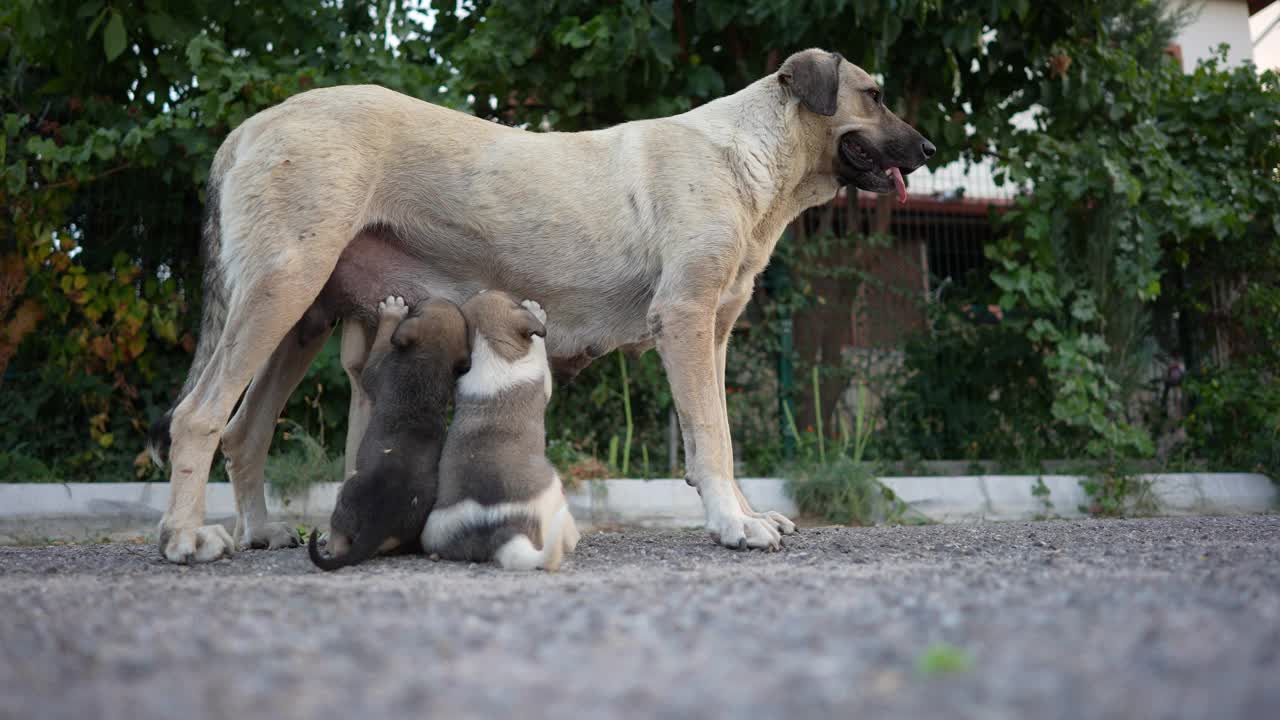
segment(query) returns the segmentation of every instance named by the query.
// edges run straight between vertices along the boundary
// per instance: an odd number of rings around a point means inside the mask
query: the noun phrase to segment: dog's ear
[[[824,53],[808,51],[794,54],[785,61],[778,72],[779,81],[795,95],[806,109],[819,115],[832,116],[836,113],[839,84],[839,71],[843,58],[839,53]]]
[[[545,325],[532,312],[522,307],[518,309],[519,317],[517,328],[523,338],[529,339],[535,336],[545,338],[546,334]]]

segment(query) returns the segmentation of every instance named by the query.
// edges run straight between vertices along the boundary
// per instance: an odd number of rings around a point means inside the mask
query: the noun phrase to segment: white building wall
[[[1254,60],[1260,70],[1280,70],[1280,23],[1280,1],[1270,5],[1250,18],[1250,28],[1254,44],[1253,49]]]
[[[1243,0],[1203,0],[1199,5],[1199,12],[1192,22],[1178,34],[1176,42],[1181,46],[1184,66],[1187,71],[1193,70],[1199,61],[1213,56],[1218,45],[1225,43],[1229,44],[1228,63],[1232,67],[1253,59],[1253,48],[1247,2]]]

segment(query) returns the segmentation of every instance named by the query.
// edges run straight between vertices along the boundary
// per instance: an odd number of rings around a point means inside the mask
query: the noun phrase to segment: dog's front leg
[[[729,295],[727,301],[721,303],[717,311],[715,332],[716,344],[715,350],[718,397],[726,428],[730,428],[727,402],[726,385],[727,348],[734,325],[750,298],[754,284],[753,277],[741,282]],[[769,523],[779,532],[785,535],[793,534],[796,529],[795,523],[782,514],[775,511],[756,512],[750,505],[733,473],[733,451],[731,432],[726,433],[727,444],[724,451],[729,459],[731,483],[741,509],[749,516]]]
[[[340,361],[349,378],[351,395],[349,410],[344,462],[344,480],[351,477],[356,468],[357,453],[371,415],[371,403],[364,391],[361,381],[361,376],[370,352],[370,334],[365,327],[355,320],[344,320],[342,330],[340,353]]]
[[[733,479],[728,422],[723,403],[723,384],[717,384],[715,328],[715,302],[656,301],[648,316],[671,387],[684,438],[688,478],[700,495],[705,509],[707,528],[720,544],[735,548],[780,549],[780,533],[769,521],[746,515],[739,500]]]

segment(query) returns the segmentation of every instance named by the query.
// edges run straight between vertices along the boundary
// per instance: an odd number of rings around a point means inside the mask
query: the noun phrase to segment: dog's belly
[[[421,258],[407,251],[394,232],[387,228],[373,227],[362,231],[348,244],[314,305],[330,322],[342,319],[359,322],[371,328],[377,323],[377,307],[379,302],[392,295],[402,297],[411,305],[433,297],[444,297],[456,302],[461,299],[456,292],[449,292],[452,285]]]
[[[460,304],[480,289],[499,289],[540,302],[547,311],[547,350],[559,378],[568,379],[598,357],[618,347],[643,344],[649,339],[646,316],[658,275],[643,262],[631,262],[627,257],[602,257],[592,264],[596,272],[585,271],[580,261],[577,267],[565,267],[552,262],[530,262],[518,252],[456,253],[459,242],[446,238],[415,238],[408,241],[387,227],[371,227],[358,234],[345,249],[313,308],[314,316],[330,323],[342,318],[372,327],[377,323],[377,304],[390,295],[402,296],[410,305],[428,298],[443,298]]]

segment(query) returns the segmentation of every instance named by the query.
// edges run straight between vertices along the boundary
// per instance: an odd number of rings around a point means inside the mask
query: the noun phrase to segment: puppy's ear
[[[461,330],[454,364],[455,378],[470,372],[472,351],[472,322],[459,310],[458,317],[461,321]]]
[[[470,371],[471,367],[471,359],[470,354],[460,356],[455,362],[454,367],[455,377],[463,375]]]
[[[519,317],[517,327],[522,337],[529,339],[535,336],[545,338],[546,334],[545,325],[533,313],[522,307],[518,309]]]
[[[795,95],[806,109],[819,115],[832,116],[836,113],[839,84],[839,71],[843,58],[839,53],[823,53],[806,51],[794,54],[785,61],[778,72],[779,81]]]
[[[422,323],[421,318],[411,315],[400,322],[393,334],[390,341],[393,347],[404,349],[413,347],[421,341],[421,329]]]

